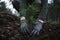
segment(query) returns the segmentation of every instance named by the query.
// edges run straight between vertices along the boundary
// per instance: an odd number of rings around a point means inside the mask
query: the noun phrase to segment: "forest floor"
[[[28,36],[25,36],[23,35],[19,32],[19,26],[21,26],[19,25],[20,22],[19,22],[19,18],[16,17],[17,17],[6,13],[2,13],[2,14],[0,13],[0,40],[60,40],[60,24],[50,24],[50,23],[46,23],[43,25],[43,29],[41,31],[39,36],[32,37],[28,35]],[[30,30],[32,30],[31,28]],[[32,28],[32,27],[31,27]]]

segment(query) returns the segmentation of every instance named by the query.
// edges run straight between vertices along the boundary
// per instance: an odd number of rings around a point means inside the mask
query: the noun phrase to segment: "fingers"
[[[38,36],[41,29],[42,29],[42,25],[44,25],[42,23],[38,23],[34,28],[30,35],[33,36]]]
[[[33,36],[36,35],[37,31],[34,31],[33,34]]]
[[[37,37],[39,34],[39,32],[37,32]]]
[[[29,31],[28,26],[25,25],[23,28],[21,25],[21,30],[20,30],[22,34],[27,35],[30,33],[30,29]]]
[[[41,29],[42,29],[42,25],[44,24],[38,22],[32,31],[30,35],[31,36],[36,36],[34,35],[38,36]],[[28,35],[30,32],[30,30],[29,30],[26,22],[24,20],[21,24],[21,32],[26,35]]]
[[[38,31],[34,29],[33,30],[30,35],[33,36],[38,36],[39,35],[39,31]]]
[[[28,35],[30,32],[28,28],[22,28],[21,31],[23,34]]]
[[[26,30],[29,35],[30,31],[27,26]]]

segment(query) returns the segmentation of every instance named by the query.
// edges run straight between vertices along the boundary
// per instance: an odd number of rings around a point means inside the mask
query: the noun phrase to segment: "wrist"
[[[38,20],[40,23],[44,23],[44,21],[40,19]]]
[[[46,23],[48,21],[44,20],[46,21],[39,19],[38,18],[38,22],[42,23]]]
[[[21,17],[20,18],[21,22],[22,20],[26,20],[27,19],[23,16]]]
[[[38,22],[43,23],[47,23],[49,21],[44,20],[46,21],[39,19],[38,18]]]

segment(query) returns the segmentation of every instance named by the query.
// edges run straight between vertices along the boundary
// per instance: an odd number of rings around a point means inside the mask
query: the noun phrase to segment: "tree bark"
[[[41,0],[42,8],[40,13],[38,17],[38,18],[42,20],[46,20],[46,18],[48,10],[48,0]]]

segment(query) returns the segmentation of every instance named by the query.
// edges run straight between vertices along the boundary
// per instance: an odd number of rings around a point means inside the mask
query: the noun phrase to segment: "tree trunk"
[[[39,19],[46,20],[46,18],[48,10],[48,0],[41,0],[42,8],[40,13],[38,17]]]

